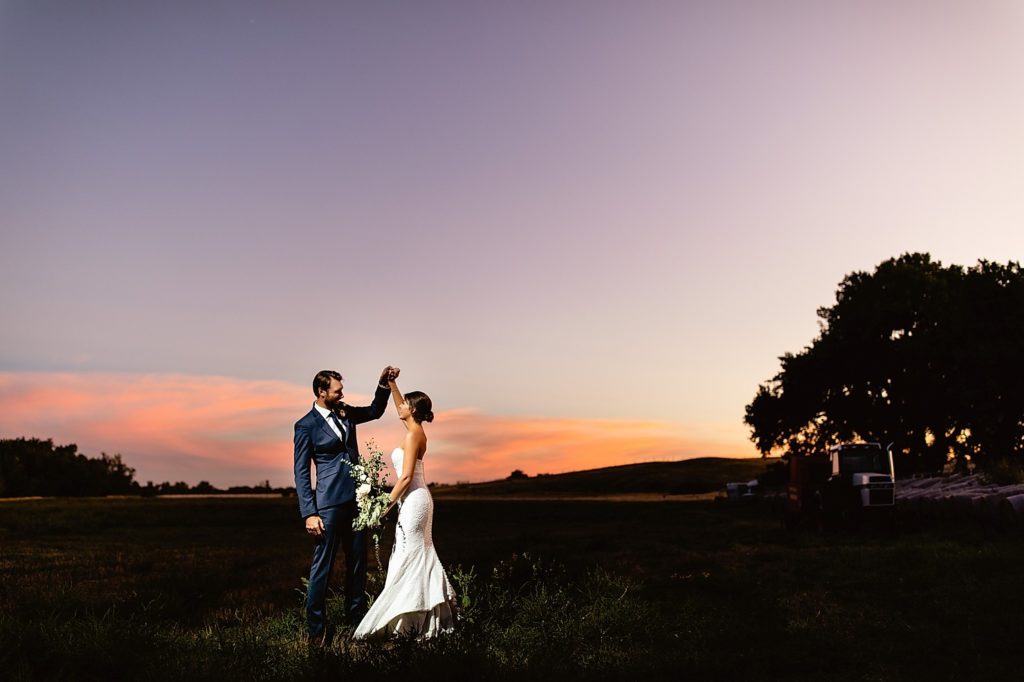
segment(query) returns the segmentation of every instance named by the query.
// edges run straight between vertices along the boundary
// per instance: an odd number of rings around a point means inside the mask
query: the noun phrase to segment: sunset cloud
[[[0,436],[51,438],[58,444],[74,443],[88,456],[119,453],[137,472],[138,481],[209,481],[218,486],[249,485],[268,478],[273,485],[291,485],[292,424],[308,410],[313,400],[310,387],[279,381],[258,381],[208,376],[50,373],[0,373]],[[713,438],[668,422],[498,416],[464,408],[438,412],[429,429],[428,480],[442,482],[492,480],[518,468],[530,474],[551,473],[652,460],[671,460],[710,455],[733,456],[754,454],[740,434]],[[400,443],[405,431],[391,407],[381,420],[360,427],[360,440],[372,439],[387,452]],[[370,395],[347,394],[352,404],[367,404]]]
[[[433,426],[431,446],[432,461],[427,476],[440,481],[487,480],[507,476],[512,469],[520,469],[529,474],[552,473],[654,460],[675,460],[708,455],[726,456],[747,455],[742,445],[696,437],[678,425],[655,421],[493,416],[466,409],[441,413]]]

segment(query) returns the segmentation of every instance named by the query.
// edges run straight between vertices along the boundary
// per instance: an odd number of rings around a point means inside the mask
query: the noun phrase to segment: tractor
[[[844,443],[829,447],[827,451],[800,456],[789,455],[789,480],[785,514],[786,527],[810,525],[820,529],[831,527],[857,527],[867,518],[880,517],[889,522],[894,508],[894,495],[895,491],[892,446],[883,449],[879,443]]]

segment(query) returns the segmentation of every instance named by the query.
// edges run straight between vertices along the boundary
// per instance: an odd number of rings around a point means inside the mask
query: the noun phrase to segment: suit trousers
[[[346,617],[349,624],[357,625],[367,611],[367,601],[365,591],[367,563],[366,531],[353,531],[352,522],[356,513],[355,500],[338,506],[318,510],[326,530],[314,545],[306,600],[307,622],[310,635],[316,637],[323,633],[326,623],[326,598],[330,577],[339,545],[344,551],[346,563],[345,586]]]

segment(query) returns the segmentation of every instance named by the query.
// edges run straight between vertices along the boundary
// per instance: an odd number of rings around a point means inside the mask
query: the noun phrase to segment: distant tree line
[[[840,441],[861,440],[895,444],[897,471],[935,471],[949,462],[991,464],[1024,459],[1024,304],[1024,276],[1018,263],[999,264],[981,260],[975,267],[945,266],[920,252],[884,261],[872,271],[847,274],[838,287],[835,304],[818,310],[820,334],[801,352],[782,355],[780,372],[760,387],[746,410],[745,422],[752,428],[752,439],[763,455],[775,451],[796,454],[818,451]]]
[[[181,481],[174,483],[166,482],[155,484],[149,480],[145,486],[137,486],[137,492],[143,496],[149,496],[183,494],[277,494],[289,496],[295,494],[295,487],[272,487],[269,481],[266,480],[254,486],[234,486],[224,489],[218,488],[206,481],[201,481],[194,486],[190,486],[185,482]]]
[[[0,439],[0,497],[140,495],[242,493],[275,493],[285,495],[294,494],[294,488],[272,488],[268,480],[254,486],[235,486],[222,491],[204,480],[193,487],[184,482],[139,485],[134,479],[136,471],[125,464],[119,454],[111,456],[103,453],[98,457],[91,458],[79,453],[77,444],[55,445],[52,440],[18,438],[14,439]]]

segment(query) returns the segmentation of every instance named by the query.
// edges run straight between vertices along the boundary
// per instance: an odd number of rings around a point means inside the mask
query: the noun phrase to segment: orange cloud
[[[472,410],[455,410],[440,414],[431,428],[430,461],[427,478],[440,481],[471,480],[489,480],[506,476],[512,469],[521,469],[529,474],[552,473],[654,460],[676,460],[699,456],[752,456],[749,445],[701,437],[675,424],[646,420],[607,420],[571,418],[507,417],[482,414]]]
[[[161,375],[1,373],[0,378],[0,432],[6,437],[28,436],[53,439],[59,443],[77,442],[81,451],[93,456],[103,451],[122,454],[129,464],[137,469],[139,480],[207,480],[223,484],[252,484],[265,478],[282,483],[281,448],[291,441],[291,423],[282,417],[313,400],[308,388],[283,382],[235,380],[231,378]]]
[[[273,485],[291,485],[292,424],[308,410],[313,400],[309,387],[286,382],[178,375],[0,373],[0,437],[48,437],[61,444],[75,442],[86,455],[120,453],[137,471],[138,481],[208,481],[220,486],[252,484],[268,478]],[[519,468],[531,474],[552,473],[658,459],[665,460],[711,455],[753,456],[753,450],[740,431],[709,437],[671,423],[645,420],[612,420],[495,416],[468,408],[438,412],[429,429],[428,480],[442,482],[492,480]],[[388,453],[405,433],[391,406],[382,419],[360,427],[360,440],[373,439]],[[352,404],[367,404],[369,395],[347,395]]]

